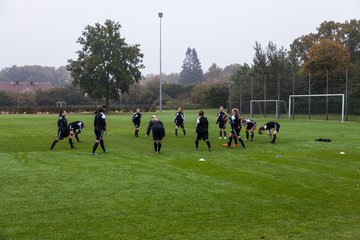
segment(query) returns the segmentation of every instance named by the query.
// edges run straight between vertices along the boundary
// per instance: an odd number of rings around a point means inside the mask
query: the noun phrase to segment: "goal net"
[[[283,113],[287,114],[288,110],[287,109],[286,102],[283,100],[250,100],[250,114],[252,118],[255,114],[264,116],[265,118],[269,115],[275,115],[275,119],[279,119],[281,114]]]
[[[342,123],[344,120],[345,94],[312,94],[310,95],[289,95],[289,110],[288,114],[290,119],[295,117],[295,115],[301,118],[305,117],[310,119],[312,118],[316,119],[337,120],[341,118]]]

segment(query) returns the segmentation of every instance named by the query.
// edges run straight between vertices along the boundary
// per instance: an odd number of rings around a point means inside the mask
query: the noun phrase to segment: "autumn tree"
[[[340,41],[334,41],[327,39],[322,39],[319,43],[313,44],[309,51],[307,55],[307,60],[302,67],[301,70],[304,74],[311,72],[311,75],[315,78],[325,78],[327,70],[329,75],[335,76],[338,74],[343,73],[346,68],[350,66],[351,60],[350,53],[349,49],[344,46]]]
[[[310,50],[314,44],[318,44],[321,39],[327,39],[333,41],[338,41],[348,48],[350,53],[352,63],[359,62],[360,60],[360,21],[355,19],[342,23],[331,21],[326,21],[320,24],[321,25],[317,28],[317,32],[304,35],[294,40],[290,47],[290,58],[293,64],[300,66],[308,60],[308,54]]]

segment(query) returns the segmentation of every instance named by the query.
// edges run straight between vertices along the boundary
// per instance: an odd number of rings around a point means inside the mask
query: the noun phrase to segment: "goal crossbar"
[[[272,99],[268,100],[263,99],[261,100],[250,100],[250,114],[252,118],[253,116],[253,105],[251,104],[255,103],[259,103],[258,104],[262,102],[275,102],[276,106],[276,119],[280,118],[279,117],[279,110],[280,104],[278,103],[284,103],[285,111],[287,112],[285,100],[270,100]],[[261,113],[261,110],[260,111]]]
[[[309,95],[289,95],[289,120],[291,117],[291,106],[292,102],[291,99],[297,97],[326,97],[337,96],[342,97],[342,114],[341,112],[342,118],[342,122],[344,122],[344,118],[345,100],[345,94],[311,94]]]

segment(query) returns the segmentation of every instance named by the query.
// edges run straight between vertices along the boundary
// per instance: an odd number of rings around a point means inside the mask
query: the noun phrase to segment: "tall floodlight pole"
[[[158,14],[160,21],[160,67],[159,80],[160,78],[159,89],[160,94],[159,101],[160,103],[159,104],[160,112],[162,112],[162,50],[161,33],[161,20],[163,16],[163,14],[164,13],[160,12]]]

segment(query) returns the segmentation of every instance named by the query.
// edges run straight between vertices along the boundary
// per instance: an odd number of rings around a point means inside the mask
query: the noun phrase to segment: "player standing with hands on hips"
[[[181,127],[183,131],[183,134],[186,135],[186,131],[184,127],[185,117],[183,110],[180,106],[178,109],[178,112],[176,112],[174,121],[175,125],[175,136],[179,135],[178,134],[178,128]]]
[[[95,114],[94,123],[94,131],[96,136],[96,140],[94,146],[93,145],[92,155],[97,155],[96,150],[100,142],[101,149],[102,147],[103,152],[107,152],[107,151],[104,144],[103,135],[106,130],[106,117],[105,112],[103,108],[103,106],[99,106]]]
[[[224,115],[226,115],[226,113],[224,111],[224,109],[222,105],[220,108],[219,114],[218,112],[217,117],[216,124],[220,125],[219,126],[219,139],[223,139],[222,138],[223,135],[225,140],[226,138],[226,123],[228,122],[224,121],[223,122]]]

